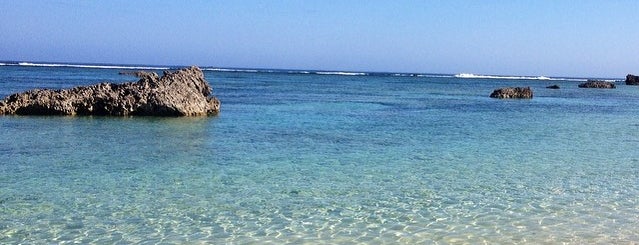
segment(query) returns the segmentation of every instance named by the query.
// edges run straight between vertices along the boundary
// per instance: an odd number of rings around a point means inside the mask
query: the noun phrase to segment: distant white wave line
[[[311,74],[326,75],[330,75],[361,76],[368,75],[367,73],[357,72],[350,72],[328,71],[313,71],[293,70],[287,71],[281,71],[291,74]],[[269,73],[278,72],[274,70],[266,70],[244,69],[222,68],[204,68],[203,70],[211,71],[224,72],[243,72],[256,73],[260,72]]]
[[[477,78],[498,79],[519,79],[540,80],[551,80],[551,78],[543,76],[531,77],[533,76],[502,76],[482,75],[477,75],[469,73],[461,73],[459,74],[453,75],[458,78]]]
[[[454,76],[448,75],[434,75],[422,74],[418,74],[417,77],[421,77],[438,78],[450,78]]]
[[[253,73],[262,72],[269,72],[267,71],[263,71],[252,69],[239,69],[221,68],[204,68],[203,70],[209,71],[228,72],[249,72]]]
[[[415,76],[415,74],[405,73],[395,73],[391,74],[391,76],[400,77],[408,77]]]
[[[108,69],[135,69],[156,70],[162,70],[171,69],[168,67],[157,67],[135,66],[121,66],[99,65],[86,65],[64,64],[51,64],[37,63],[21,62],[17,64],[20,66],[24,66],[47,67],[64,67],[81,68],[85,68]]]
[[[316,74],[321,75],[338,75],[355,76],[362,76],[367,75],[367,73],[355,72],[316,72]]]

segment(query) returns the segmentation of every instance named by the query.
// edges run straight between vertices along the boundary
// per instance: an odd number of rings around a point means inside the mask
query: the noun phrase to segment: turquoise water
[[[556,81],[436,77],[349,76],[305,74],[222,72],[207,71],[206,76],[222,103],[222,112],[214,118],[176,118],[46,117],[0,116],[0,243],[136,243],[145,244],[226,243],[321,244],[508,243],[539,244],[630,243],[639,241],[639,122],[639,88],[620,84],[616,90],[578,89],[576,81]],[[61,88],[104,81],[136,80],[111,69],[61,68],[0,66],[0,92],[2,96],[36,87]],[[493,89],[505,86],[531,86],[536,94],[533,100],[495,100],[487,97]],[[549,84],[560,84],[561,90],[544,89]]]

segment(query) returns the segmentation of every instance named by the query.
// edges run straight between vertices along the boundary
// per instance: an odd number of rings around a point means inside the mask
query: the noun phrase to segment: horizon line
[[[506,74],[485,74],[469,72],[447,73],[415,72],[372,71],[358,70],[340,70],[285,68],[244,67],[231,67],[204,65],[174,65],[143,64],[121,63],[76,62],[44,61],[4,60],[0,60],[0,65],[27,66],[59,67],[82,68],[107,69],[136,69],[143,70],[147,69],[168,70],[176,68],[181,68],[193,66],[201,67],[209,69],[218,69],[222,72],[244,72],[256,70],[261,71],[273,71],[326,72],[332,72],[378,74],[391,74],[414,75],[442,75],[457,76],[460,78],[495,78],[500,77],[513,78],[518,77],[523,79],[530,78],[570,78],[593,79],[607,79],[622,80],[626,77],[597,77],[575,76],[552,76],[538,75]],[[468,77],[462,77],[467,75],[471,75]]]

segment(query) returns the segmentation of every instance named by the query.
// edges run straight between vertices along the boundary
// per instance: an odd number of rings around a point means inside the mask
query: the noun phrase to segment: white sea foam
[[[558,81],[585,81],[588,79],[582,78],[554,78],[543,76],[509,76],[487,75],[478,75],[470,73],[461,73],[453,76],[454,77],[458,78],[471,79],[498,79],[521,80],[535,80]]]
[[[171,69],[168,67],[162,67],[140,66],[133,66],[111,65],[91,65],[69,64],[57,64],[41,63],[19,62],[18,65],[21,66],[45,67],[61,67],[84,68],[107,69],[132,69],[155,70],[162,70]]]
[[[201,70],[210,71],[227,72],[238,72],[238,70],[234,69],[218,68],[205,68]]]
[[[266,70],[248,69],[244,69],[226,68],[203,68],[202,70],[208,71],[225,72],[241,72],[254,73],[258,73],[262,72],[267,73],[273,72],[274,71]]]
[[[368,75],[367,73],[357,72],[335,72],[331,71],[329,72],[315,72],[315,74],[322,75],[335,75],[352,76],[363,76]]]
[[[391,76],[396,77],[411,77],[416,76],[415,74],[407,73],[395,73],[391,74]]]
[[[449,75],[438,75],[422,74],[418,74],[417,77],[421,77],[438,78],[451,78],[455,76]]]
[[[306,74],[327,75],[331,75],[354,76],[365,76],[369,73],[357,72],[352,72],[330,71],[318,71],[296,70],[277,70],[255,69],[250,69],[228,68],[204,68],[203,70],[209,71],[222,72],[236,72],[259,73],[276,73],[299,74]]]
[[[461,78],[471,78],[492,79],[515,79],[536,80],[551,80],[551,78],[544,76],[535,76],[537,77],[531,76],[505,76],[485,75],[478,75],[470,73],[462,73],[454,75],[454,77]]]
[[[567,78],[539,76],[512,76],[490,75],[481,75],[470,73],[461,73],[453,75],[435,74],[421,74],[399,73],[391,73],[387,75],[398,77],[405,77],[414,76],[421,77],[444,78],[482,79],[500,79],[523,80],[535,80],[558,81],[586,81],[589,79],[583,78]],[[162,70],[171,69],[170,67],[150,66],[106,65],[82,64],[48,63],[18,62],[20,63],[0,63],[0,66],[20,66],[43,67],[62,67],[83,68],[106,69],[127,69],[150,70]],[[329,71],[288,70],[277,70],[255,69],[227,68],[213,68],[209,67],[201,69],[206,71],[229,72],[264,73],[272,73],[305,74],[330,75],[351,76],[367,76],[372,74],[361,72]],[[604,79],[602,81],[613,82],[617,82],[620,80],[610,79]]]

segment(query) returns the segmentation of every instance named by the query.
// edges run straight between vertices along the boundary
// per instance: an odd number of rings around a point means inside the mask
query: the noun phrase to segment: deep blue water
[[[635,149],[639,140],[639,88],[618,83],[617,89],[579,89],[577,80],[491,79],[464,79],[451,76],[357,76],[272,72],[227,72],[206,70],[205,74],[222,104],[219,116],[201,118],[0,116],[0,243],[260,243],[340,243],[534,243],[630,243],[639,241],[639,152]],[[0,66],[0,97],[34,88],[64,88],[107,81],[136,81],[134,77],[117,75],[119,70],[63,67]],[[487,97],[493,89],[508,86],[531,86],[536,96],[531,100],[498,100]],[[560,90],[545,89],[550,84],[560,84]]]

